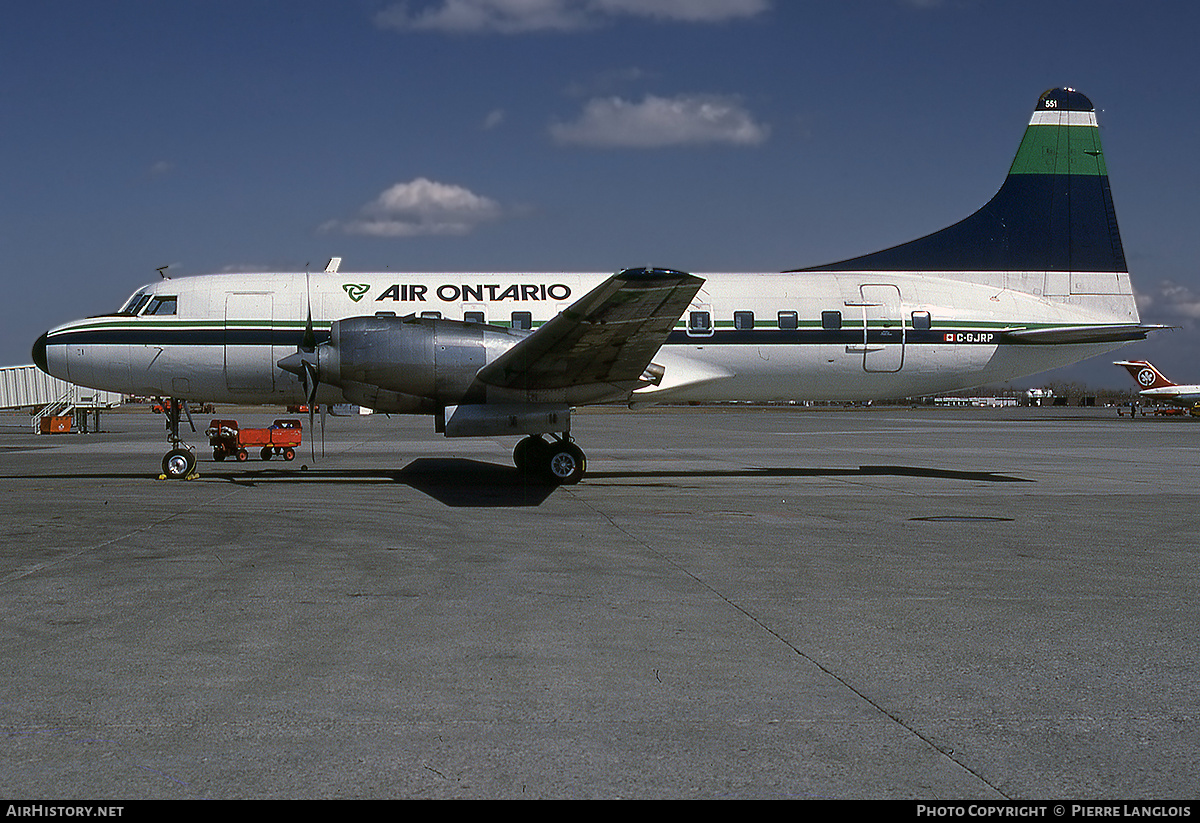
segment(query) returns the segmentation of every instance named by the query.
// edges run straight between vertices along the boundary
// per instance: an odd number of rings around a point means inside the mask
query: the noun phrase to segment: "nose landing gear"
[[[162,459],[162,474],[160,479],[190,479],[197,476],[195,472],[196,460],[194,452],[183,444],[179,435],[180,412],[185,414],[193,432],[196,430],[190,414],[186,407],[186,402],[169,397],[164,406],[167,419],[168,439],[172,447]]]

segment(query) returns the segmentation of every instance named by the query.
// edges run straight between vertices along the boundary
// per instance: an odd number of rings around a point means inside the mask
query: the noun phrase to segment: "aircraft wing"
[[[496,387],[526,390],[560,389],[595,384],[625,384],[630,388],[655,382],[651,376],[644,377],[653,357],[704,282],[702,278],[682,272],[658,269],[628,269],[615,274],[478,372],[480,381]]]

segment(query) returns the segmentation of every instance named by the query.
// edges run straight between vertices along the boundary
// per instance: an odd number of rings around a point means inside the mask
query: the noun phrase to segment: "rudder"
[[[1148,361],[1115,361],[1114,364],[1124,367],[1130,374],[1142,390],[1149,389],[1168,388],[1178,385],[1167,378],[1152,364]]]

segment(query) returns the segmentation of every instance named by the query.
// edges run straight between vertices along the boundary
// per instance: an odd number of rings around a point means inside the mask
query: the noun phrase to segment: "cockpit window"
[[[140,311],[150,299],[150,295],[140,291],[133,295],[117,313],[119,315],[137,315]]]
[[[177,296],[155,296],[150,302],[144,313],[146,316],[155,315],[160,316],[173,315],[176,313],[177,303]]]

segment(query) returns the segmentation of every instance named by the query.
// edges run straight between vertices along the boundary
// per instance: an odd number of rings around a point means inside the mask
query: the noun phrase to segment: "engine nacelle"
[[[378,315],[343,319],[332,323],[330,340],[318,348],[318,367],[321,382],[340,386],[347,400],[383,411],[429,413],[448,405],[485,402],[485,388],[475,379],[478,371],[530,332],[475,323],[429,318]]]

